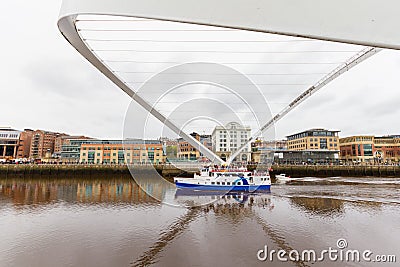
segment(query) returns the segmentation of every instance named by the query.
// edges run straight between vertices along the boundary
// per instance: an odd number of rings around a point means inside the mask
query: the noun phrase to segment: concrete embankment
[[[62,178],[75,177],[89,177],[98,178],[104,176],[109,177],[130,174],[128,167],[124,165],[0,165],[0,178],[25,178],[48,177],[58,177]],[[279,166],[272,166],[273,171],[271,172],[272,178],[276,174],[284,173],[293,177],[334,177],[338,176],[347,177],[362,177],[366,176],[377,177],[400,177],[400,166],[333,166],[299,165],[281,165]],[[177,176],[185,177],[192,176],[196,169],[190,169],[183,171],[178,169],[171,165],[139,165],[134,167],[136,173],[142,172],[150,174],[158,173],[165,177],[170,178]],[[253,170],[255,166],[249,166],[249,170]]]
[[[130,175],[128,167],[124,165],[0,165],[0,178],[29,178],[52,177],[68,178],[69,177],[89,177],[98,178],[103,176],[108,177],[124,175]],[[152,174],[156,172],[166,177],[183,176],[191,176],[197,170],[191,170],[183,171],[169,165],[139,165],[134,167],[136,173],[142,172]]]
[[[271,173],[272,175],[284,173],[292,177],[400,177],[400,166],[358,166],[360,165],[352,166],[329,166],[307,165],[283,165],[279,166],[272,166],[273,171]]]

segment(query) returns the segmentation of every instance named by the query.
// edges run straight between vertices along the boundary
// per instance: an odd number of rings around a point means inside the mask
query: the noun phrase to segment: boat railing
[[[243,172],[241,173],[246,172],[250,172],[246,169],[212,169],[211,172]]]
[[[267,176],[268,174],[268,172],[256,172],[252,175],[257,176]]]

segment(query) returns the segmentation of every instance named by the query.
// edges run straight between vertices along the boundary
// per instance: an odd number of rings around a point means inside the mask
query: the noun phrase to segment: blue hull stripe
[[[193,190],[198,190],[219,191],[241,191],[245,192],[264,191],[269,191],[270,189],[270,185],[246,185],[236,186],[238,185],[232,186],[228,186],[208,185],[204,185],[192,184],[176,182],[176,186],[179,188],[189,188]]]

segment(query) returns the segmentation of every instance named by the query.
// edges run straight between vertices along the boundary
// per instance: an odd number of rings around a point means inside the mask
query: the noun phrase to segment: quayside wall
[[[130,175],[128,167],[124,165],[0,165],[0,178],[24,178],[47,177],[58,177],[62,178],[73,177],[89,177],[98,178],[102,176],[111,177],[121,175]],[[350,166],[300,165],[272,165],[271,177],[283,173],[292,177],[383,177],[400,177],[400,166],[358,166]],[[184,171],[177,168],[172,165],[141,165],[134,167],[140,171],[154,173],[154,169],[160,174],[168,179],[176,176],[185,177],[193,176],[193,173],[198,170],[194,168],[188,169]],[[268,166],[258,166],[257,169],[268,169]],[[257,166],[248,166],[249,170],[253,170]]]
[[[272,170],[271,172],[272,176],[283,173],[292,177],[400,177],[400,166],[389,166],[385,165],[381,166],[362,166],[358,165],[350,166],[352,165],[347,166],[335,165],[331,166],[307,165],[282,165],[278,166],[272,166]]]

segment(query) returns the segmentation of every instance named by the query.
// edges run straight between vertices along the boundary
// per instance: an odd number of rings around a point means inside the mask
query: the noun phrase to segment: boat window
[[[230,185],[230,182],[227,182],[227,185]]]
[[[215,183],[216,182],[212,182],[210,183],[214,185]]]
[[[222,185],[225,185],[225,182],[221,182]]]
[[[217,182],[217,185],[220,185],[220,182]]]
[[[237,185],[241,185],[241,182],[237,182]]]

